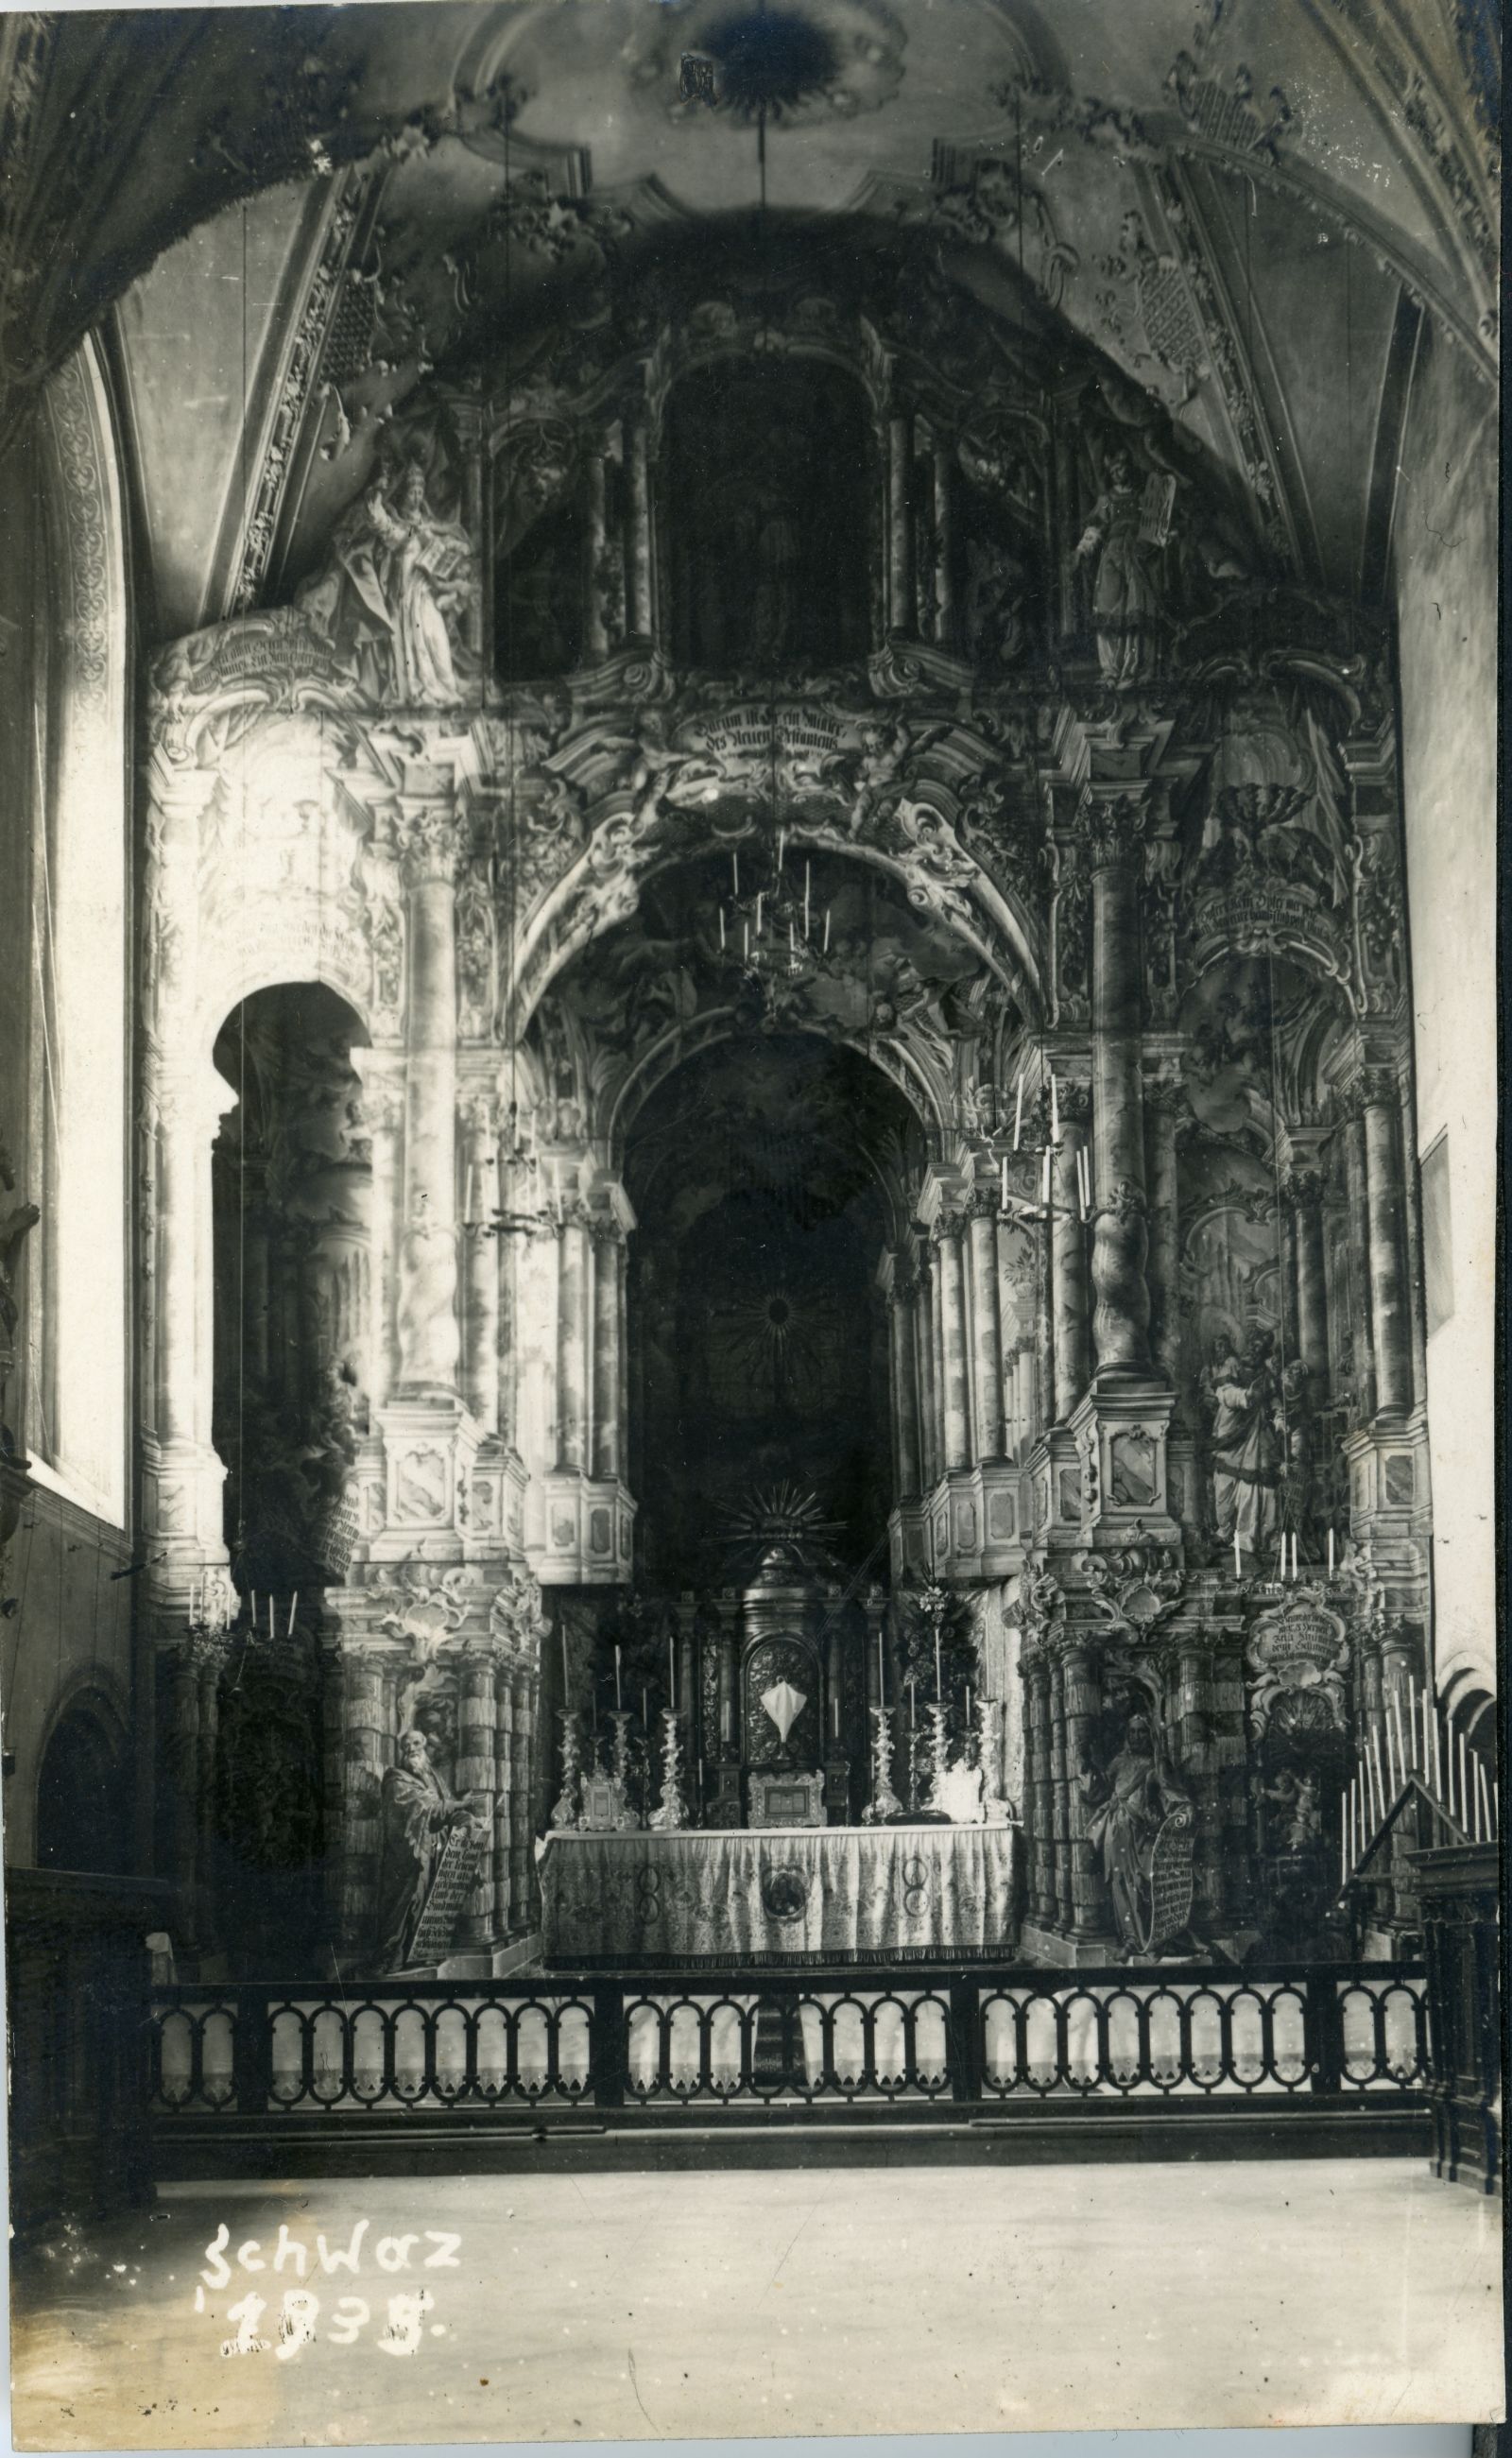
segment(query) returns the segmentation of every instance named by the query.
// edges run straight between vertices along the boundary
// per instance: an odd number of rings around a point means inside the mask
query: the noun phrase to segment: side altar
[[[920,1823],[857,1827],[782,1827],[602,1833],[558,1830],[537,1847],[544,1962],[550,1968],[700,1968],[958,1958],[1004,1961],[1015,1944],[1016,1827]]]

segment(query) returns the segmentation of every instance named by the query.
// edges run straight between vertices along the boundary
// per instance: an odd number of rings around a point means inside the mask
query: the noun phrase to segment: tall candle
[[[1435,1698],[1432,1708],[1433,1752],[1436,1792],[1442,1798],[1443,1786],[1443,1773],[1440,1752],[1440,1739],[1436,1698]]]
[[[1016,1091],[1013,1145],[1015,1152],[1020,1149],[1022,1131],[1022,1118],[1025,1071],[1022,1064],[1018,1075]]]
[[[292,1636],[294,1631],[298,1601],[298,1591],[294,1591],[291,1600],[287,1629],[287,1635]]]
[[[803,919],[803,932],[806,940],[810,930],[811,896],[811,863],[805,859],[804,875]]]
[[[642,1697],[642,1720],[643,1726],[649,1734],[649,1697],[648,1690],[643,1686]]]
[[[1470,1825],[1470,1799],[1468,1785],[1466,1741],[1462,1730],[1458,1737],[1460,1805],[1460,1823],[1468,1832]]]
[[[838,1741],[839,1729],[839,1703],[838,1695],[832,1695],[832,1735]]]
[[[1405,1781],[1409,1766],[1409,1760],[1404,1731],[1399,1693],[1394,1689],[1391,1694],[1390,1702],[1392,1716],[1396,1726],[1398,1755],[1400,1760],[1403,1781]]]
[[[1373,1729],[1370,1738],[1377,1792],[1379,1818],[1384,1821],[1387,1803],[1386,1781],[1382,1768],[1378,1731]]]
[[[621,1681],[621,1647],[617,1642],[614,1649],[614,1670],[616,1703],[616,1712],[622,1711]]]
[[[1002,1156],[1001,1173],[1001,1208],[1005,1211],[1008,1210],[1009,1198],[1008,1162],[1006,1153]]]
[[[756,933],[758,939],[762,932],[762,925],[764,891],[758,891],[756,900]]]
[[[1476,1764],[1476,1771],[1478,1793],[1481,1810],[1481,1827],[1483,1838],[1489,1841],[1494,1831],[1486,1775],[1483,1761],[1478,1757]]]
[[[1048,1218],[1051,1199],[1051,1155],[1047,1148],[1043,1156],[1041,1202]]]
[[[719,942],[721,952],[725,950],[727,943],[726,920],[722,903],[718,909]]]
[[[270,1641],[275,1637],[274,1604],[274,1596],[270,1594],[268,1599],[268,1626]]]
[[[561,1650],[563,1701],[565,1707],[568,1703],[570,1687],[569,1677],[567,1633],[565,1623],[560,1633]]]
[[[1050,1124],[1050,1141],[1057,1146],[1060,1141],[1060,1124],[1056,1080],[1053,1069],[1049,1073]]]
[[[937,1702],[941,1701],[942,1695],[941,1647],[939,1627],[937,1623],[935,1634],[935,1660]]]
[[[879,1628],[877,1635],[878,1687],[878,1707],[885,1708],[886,1701],[885,1689],[883,1645],[881,1633]]]
[[[1331,1582],[1335,1575],[1335,1530],[1331,1527],[1328,1531],[1328,1575]]]
[[[1239,1531],[1235,1524],[1233,1539],[1234,1574],[1236,1581],[1242,1577],[1241,1548]]]
[[[1383,1719],[1385,1732],[1385,1748],[1388,1781],[1393,1798],[1399,1789],[1401,1781],[1401,1772],[1397,1763],[1393,1732],[1388,1712]]]
[[[910,1710],[910,1725],[912,1729],[917,1724],[917,1717],[916,1685],[914,1679],[910,1678],[908,1684]]]
[[[732,849],[732,858],[733,892],[737,900],[740,892],[739,884],[738,862],[737,851]]]

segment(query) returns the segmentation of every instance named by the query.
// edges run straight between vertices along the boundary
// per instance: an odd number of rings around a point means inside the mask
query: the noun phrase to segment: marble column
[[[649,432],[645,402],[637,400],[627,408],[623,422],[626,487],[626,563],[629,631],[637,640],[651,642],[653,635],[652,560]]]
[[[510,1881],[511,1916],[517,1931],[529,1927],[533,1919],[532,1872],[530,1850],[534,1821],[536,1700],[539,1684],[535,1674],[520,1671],[511,1676],[512,1717],[514,1742],[512,1764],[513,1781],[510,1808]]]
[[[1066,1715],[1066,1663],[1059,1655],[1051,1659],[1049,1779],[1052,1798],[1052,1879],[1055,1924],[1068,1935],[1074,1927],[1069,1800],[1071,1770],[1067,1763]]]
[[[499,1420],[499,1262],[496,1240],[487,1226],[497,1205],[498,1161],[495,1106],[489,1095],[478,1094],[466,1107],[464,1140],[464,1186],[467,1193],[468,1224],[464,1244],[465,1336],[463,1364],[463,1393],[468,1409],[486,1434],[496,1433]]]
[[[586,1215],[571,1209],[558,1227],[557,1352],[557,1415],[556,1466],[559,1470],[582,1472],[587,1463],[586,1427],[588,1402],[587,1336],[590,1269],[589,1229]]]
[[[997,1261],[997,1195],[989,1185],[975,1192],[969,1216],[970,1305],[974,1365],[975,1455],[979,1461],[998,1461],[1005,1456],[1006,1441],[1004,1401],[1003,1344]]]
[[[630,1386],[628,1306],[629,1257],[627,1237],[622,1235],[616,1239],[613,1249],[615,1280],[616,1364],[615,1404],[617,1412],[619,1448],[618,1474],[627,1480],[630,1472]]]
[[[1087,1809],[1079,1777],[1090,1758],[1092,1740],[1102,1706],[1102,1680],[1096,1655],[1089,1646],[1068,1645],[1064,1657],[1063,1695],[1064,1702],[1067,1856],[1071,1905],[1070,1933],[1083,1941],[1107,1934],[1113,1925],[1107,1888],[1087,1838]]]
[[[350,1646],[342,1650],[342,1760],[341,1936],[344,1951],[357,1956],[370,1951],[377,1891],[381,1831],[379,1802],[382,1778],[393,1757],[383,1661]]]
[[[585,512],[582,580],[583,597],[583,636],[587,661],[595,662],[607,655],[611,646],[604,615],[601,584],[607,539],[606,486],[607,474],[601,438],[595,433],[590,437],[585,471]]]
[[[917,1496],[921,1489],[917,1376],[913,1330],[914,1283],[907,1276],[898,1278],[889,1299],[895,1437],[896,1498],[900,1501]]]
[[[1324,1393],[1329,1376],[1328,1313],[1323,1222],[1324,1184],[1320,1174],[1314,1169],[1294,1171],[1286,1180],[1282,1191],[1291,1212],[1295,1256],[1297,1352],[1317,1395]]]
[[[1028,1704],[1026,1757],[1031,1778],[1034,1811],[1029,1825],[1031,1899],[1035,1918],[1047,1926],[1056,1916],[1054,1867],[1055,1807],[1051,1775],[1051,1677],[1048,1660],[1042,1653],[1033,1658],[1027,1672]]]
[[[926,1490],[938,1481],[942,1469],[937,1383],[936,1303],[938,1274],[925,1250],[915,1281],[914,1318],[921,1407],[922,1469]]]
[[[913,419],[907,412],[895,411],[888,419],[888,631],[895,636],[913,636],[916,619],[915,567],[912,500],[913,450]]]
[[[953,546],[955,492],[955,463],[949,444],[937,440],[933,446],[932,463],[935,559],[934,582],[935,609],[935,640],[940,647],[949,649],[956,645],[957,619],[954,599]]]
[[[494,1664],[494,1822],[491,1845],[495,1931],[501,1937],[511,1934],[515,1926],[510,1853],[513,1811],[515,1739],[513,1684],[507,1666]]]
[[[1185,1095],[1179,1083],[1163,1075],[1146,1087],[1150,1202],[1149,1231],[1150,1237],[1149,1274],[1152,1320],[1152,1356],[1160,1381],[1173,1391],[1179,1388],[1182,1347],[1179,1283],[1180,1226],[1177,1134],[1179,1120],[1185,1109]]]
[[[493,1837],[497,1751],[494,1662],[491,1647],[466,1650],[459,1669],[458,1733],[453,1788],[459,1793],[482,1795],[490,1846]],[[494,1866],[491,1849],[485,1847],[474,1887],[458,1924],[457,1938],[461,1946],[478,1946],[496,1932]]]
[[[1405,1414],[1413,1406],[1411,1332],[1402,1245],[1403,1185],[1399,1140],[1399,1099],[1395,1077],[1386,1070],[1372,1070],[1362,1081],[1372,1333],[1377,1411]]]
[[[1081,1087],[1068,1083],[1060,1090],[1061,1144],[1053,1170],[1054,1215],[1051,1239],[1055,1420],[1065,1424],[1087,1390],[1091,1375],[1087,1293],[1087,1230],[1082,1219],[1077,1160],[1086,1144],[1087,1097]]]
[[[941,1296],[941,1349],[943,1383],[943,1421],[946,1471],[970,1468],[972,1461],[964,1280],[963,1264],[963,1220],[955,1215],[942,1220],[938,1236],[939,1273]]]
[[[353,1056],[364,1077],[363,1109],[371,1142],[371,1171],[369,1322],[364,1373],[370,1410],[375,1411],[390,1399],[393,1379],[396,1262],[400,1138],[404,1116],[404,1094],[401,1085],[377,1078],[360,1064],[369,1053],[358,1051]]]
[[[620,1407],[620,1253],[623,1235],[613,1223],[595,1223],[591,1235],[592,1297],[592,1473],[596,1478],[615,1479],[620,1475],[622,1438]]]
[[[1357,1106],[1346,1114],[1342,1127],[1344,1164],[1352,1264],[1351,1343],[1357,1425],[1373,1420],[1377,1406],[1373,1323],[1375,1282],[1369,1264],[1369,1209],[1367,1194],[1366,1129],[1362,1109]]]
[[[408,895],[409,992],[405,1086],[405,1230],[402,1248],[398,1302],[399,1395],[405,1397],[455,1396],[460,1368],[456,1210],[457,996],[454,895],[458,852],[456,819],[448,803],[407,802],[402,808],[401,840]]]
[[[1091,1268],[1097,1379],[1150,1375],[1149,1341],[1150,1298],[1146,1276],[1148,1247],[1141,1052],[1143,1010],[1138,851],[1141,814],[1137,806],[1122,800],[1094,803],[1088,820],[1093,915],[1092,1033],[1095,1223]]]

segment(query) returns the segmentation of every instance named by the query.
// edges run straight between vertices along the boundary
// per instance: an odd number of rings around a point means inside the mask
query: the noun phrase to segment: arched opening
[[[268,1594],[314,1590],[345,1570],[344,1503],[356,1444],[367,1422],[371,1324],[371,1143],[351,1051],[366,1038],[346,1002],[319,982],[259,989],[232,1010],[215,1043],[215,1067],[235,1093],[212,1156],[216,1299],[213,1439],[227,1468],[225,1532],[235,1574],[243,1588]]]
[[[123,1875],[131,1866],[131,1804],[129,1774],[116,1718],[102,1698],[88,1694],[75,1698],[56,1722],[43,1754],[37,1779],[36,1820],[36,1861],[39,1867]]]
[[[675,385],[668,404],[663,462],[673,656],[680,663],[720,671],[838,664],[865,654],[870,628],[870,516],[874,496],[871,434],[863,398],[856,382],[830,365],[799,362],[756,364],[732,358],[692,372]]]
[[[779,1493],[813,1522],[815,1561],[854,1571],[878,1552],[891,1501],[886,1339],[875,1273],[893,1226],[888,1214],[922,1132],[900,1092],[858,1053],[800,1033],[774,1033],[726,1042],[681,1066],[647,1098],[626,1135],[625,1179],[640,1223],[633,1244],[630,1299],[631,1482],[640,1500],[640,1557],[646,1582],[670,1593],[727,1584],[739,1573],[740,1534]]]

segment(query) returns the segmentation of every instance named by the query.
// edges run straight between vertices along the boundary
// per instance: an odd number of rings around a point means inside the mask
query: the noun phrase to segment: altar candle
[[[1465,1736],[1461,1730],[1458,1738],[1460,1810],[1460,1823],[1468,1832],[1471,1822],[1470,1798],[1468,1784],[1467,1760]]]
[[[790,913],[789,926],[789,941],[790,960],[796,956],[796,925],[793,917]]]
[[[1433,1716],[1432,1720],[1435,1788],[1441,1799],[1443,1790],[1443,1774],[1440,1753],[1440,1729],[1436,1699],[1433,1703]]]
[[[806,940],[810,932],[811,896],[811,863],[806,859],[804,870],[803,932]]]
[[[726,921],[722,902],[718,909],[719,941],[721,952],[725,951],[727,943]]]
[[[1052,1068],[1049,1073],[1050,1130],[1050,1140],[1053,1145],[1060,1145],[1060,1125],[1056,1078]]]
[[[1237,1526],[1235,1526],[1233,1540],[1234,1574],[1236,1580],[1241,1579],[1242,1573],[1240,1537]]]
[[[274,1599],[271,1594],[268,1598],[268,1625],[270,1641],[275,1637],[274,1604]]]
[[[965,1693],[965,1718],[968,1727],[970,1722],[972,1708],[972,1693],[968,1684]]]
[[[1298,1575],[1298,1557],[1297,1551],[1298,1543],[1297,1534],[1294,1532],[1292,1538],[1292,1558],[1291,1571],[1292,1578],[1295,1583]]]
[[[1341,1885],[1346,1882],[1349,1874],[1349,1844],[1347,1822],[1341,1822],[1340,1850],[1341,1854]]]
[[[832,1735],[838,1741],[839,1729],[839,1704],[838,1695],[834,1695],[832,1698]]]
[[[1385,1818],[1387,1802],[1385,1774],[1382,1769],[1378,1732],[1373,1729],[1370,1738],[1370,1743],[1374,1763],[1378,1803],[1378,1814],[1381,1820]]]
[[[1476,1767],[1478,1793],[1481,1813],[1481,1826],[1484,1839],[1489,1841],[1494,1831],[1485,1768],[1482,1760],[1478,1757]]]
[[[669,1637],[669,1704],[674,1715],[676,1706],[675,1659],[674,1651],[674,1642]]]
[[[1047,1148],[1043,1156],[1041,1203],[1048,1219],[1051,1200],[1051,1155]]]
[[[750,924],[748,919],[742,921],[743,960],[749,963],[750,949]]]
[[[777,865],[779,870],[782,865],[785,848],[785,827],[780,827],[778,833],[777,858]]]
[[[831,909],[827,906],[825,910],[822,948],[822,951],[828,953],[830,946],[831,921]]]
[[[1005,1211],[1008,1210],[1009,1202],[1008,1165],[1006,1153],[1002,1156],[1001,1175],[1001,1208]]]
[[[739,885],[738,860],[737,851],[732,849],[732,858],[733,890],[735,898],[738,899],[740,891]]]
[[[885,1688],[883,1645],[881,1633],[880,1628],[877,1636],[878,1678],[878,1703],[880,1708],[885,1708]]]
[[[642,1720],[643,1726],[649,1734],[649,1701],[647,1689],[643,1687],[642,1698]]]
[[[910,1709],[910,1728],[915,1728],[917,1721],[916,1684],[911,1677],[908,1683]]]
[[[1022,1064],[1018,1075],[1016,1091],[1013,1146],[1016,1153],[1020,1148],[1022,1130],[1022,1118],[1025,1071]]]
[[[1401,1774],[1397,1762],[1392,1729],[1388,1714],[1383,1719],[1385,1734],[1385,1750],[1388,1781],[1393,1798],[1400,1788]]]
[[[294,1631],[298,1601],[298,1591],[294,1591],[291,1600],[287,1629],[287,1635],[292,1636]]]
[[[935,1658],[937,1703],[942,1699],[942,1694],[941,1649],[939,1627],[937,1622],[935,1633]]]
[[[616,1702],[616,1712],[622,1711],[621,1679],[621,1648],[617,1642],[614,1649],[614,1669]]]
[[[1331,1582],[1335,1575],[1335,1531],[1331,1526],[1328,1531],[1328,1576]]]
[[[762,915],[764,891],[757,891],[756,903],[756,934],[758,939],[762,932]]]
[[[1391,1694],[1390,1706],[1397,1732],[1398,1750],[1404,1781],[1409,1769],[1409,1760],[1403,1724],[1399,1693],[1394,1689]]]

